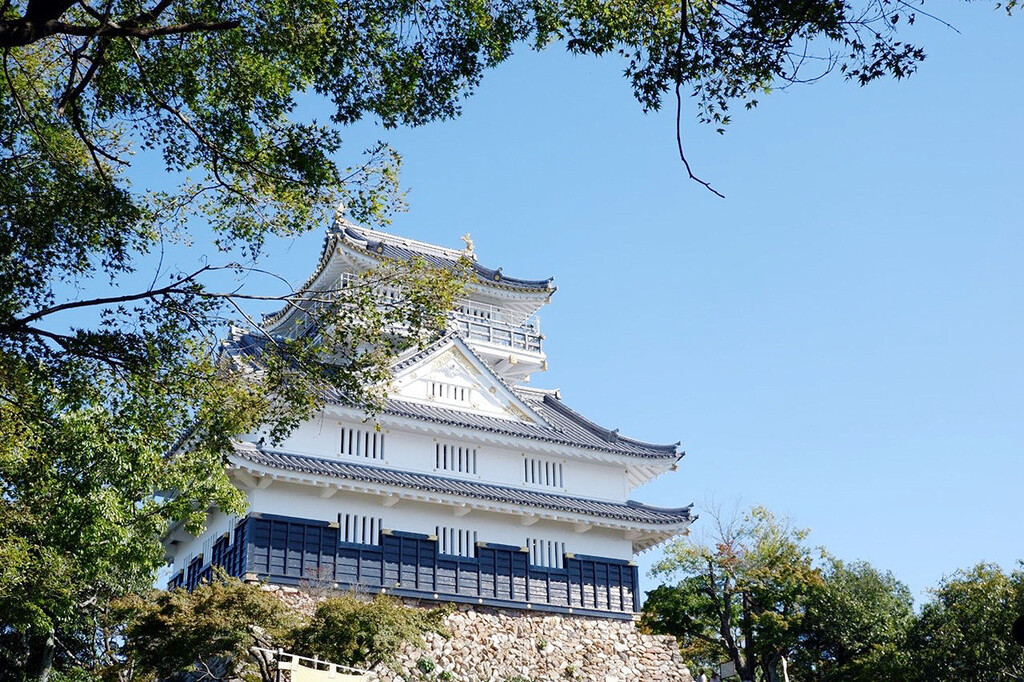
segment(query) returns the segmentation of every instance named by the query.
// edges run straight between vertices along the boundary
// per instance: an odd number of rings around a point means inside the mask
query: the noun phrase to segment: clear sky
[[[411,130],[386,131],[366,123],[353,131],[353,146],[385,137],[403,153],[410,208],[389,230],[458,248],[460,234],[472,233],[481,262],[516,277],[555,277],[559,291],[542,313],[550,371],[534,376],[535,385],[562,388],[564,401],[595,420],[631,436],[659,442],[682,441],[687,454],[678,470],[635,492],[643,502],[673,507],[714,498],[724,503],[763,504],[813,530],[811,540],[845,559],[864,559],[894,572],[918,594],[955,569],[990,560],[1011,568],[1024,554],[1021,506],[1024,476],[1024,370],[1021,353],[1024,237],[1021,187],[1024,47],[1020,22],[985,4],[934,3],[928,9],[953,22],[962,35],[922,19],[911,35],[925,44],[930,57],[912,79],[857,88],[838,77],[765,97],[755,112],[738,112],[724,137],[691,121],[684,130],[693,167],[728,196],[722,201],[686,179],[675,152],[672,113],[643,115],[614,61],[524,52],[488,76],[459,119]],[[300,283],[314,266],[320,234],[297,241],[267,259],[276,269]],[[640,557],[643,571],[657,555],[656,550]]]

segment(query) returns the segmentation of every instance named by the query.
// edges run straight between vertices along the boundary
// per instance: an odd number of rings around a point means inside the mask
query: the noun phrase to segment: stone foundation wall
[[[395,671],[377,671],[382,680],[450,680],[462,682],[539,682],[572,680],[606,682],[694,682],[681,657],[673,637],[642,634],[631,621],[499,609],[462,605],[448,617],[446,624],[452,636],[448,639],[432,633],[427,635],[425,649],[408,649],[400,655]],[[293,588],[264,587],[275,591],[288,603],[303,612],[311,613],[316,599]]]

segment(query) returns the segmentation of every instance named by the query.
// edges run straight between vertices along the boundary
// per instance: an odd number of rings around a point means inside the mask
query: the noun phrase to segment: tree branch
[[[57,3],[38,0],[29,4],[24,17],[0,21],[0,47],[18,47],[28,45],[53,35],[63,35],[97,37],[131,37],[144,40],[162,36],[202,32],[214,32],[234,29],[241,25],[240,20],[232,19],[210,22],[195,22],[162,26],[146,26],[142,24],[153,21],[171,4],[171,0],[164,0],[152,10],[141,13],[123,22],[108,21],[99,24],[89,25],[67,23],[57,20],[79,0],[61,0]]]
[[[15,330],[20,327],[24,327],[30,323],[58,312],[78,308],[123,303],[151,298],[170,293],[184,293],[178,287],[196,279],[201,273],[219,268],[211,266],[204,267],[160,289],[151,289],[140,293],[109,297],[102,297],[70,302],[42,309],[23,318],[16,319],[9,323],[0,326],[0,331],[9,330]]]
[[[200,32],[211,32],[229,30],[241,26],[241,21],[232,19],[215,22],[200,22],[152,27],[133,26],[113,23],[98,27],[72,24],[56,23],[52,32],[68,35],[82,36],[97,35],[95,36],[130,37],[144,40],[155,37]]]
[[[675,71],[675,85],[674,89],[676,101],[676,138],[678,152],[690,179],[700,184],[717,196],[724,199],[724,195],[712,187],[709,182],[703,180],[695,175],[692,170],[684,151],[681,134],[681,124],[682,102],[681,94],[682,76],[682,62],[686,39],[691,37],[688,23],[687,0],[680,0],[680,30],[677,48]]]

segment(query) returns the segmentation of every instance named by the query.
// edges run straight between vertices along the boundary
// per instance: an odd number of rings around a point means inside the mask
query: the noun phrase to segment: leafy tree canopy
[[[863,682],[904,679],[908,658],[906,654],[906,639],[908,630],[914,621],[913,600],[908,588],[890,573],[880,571],[865,562],[846,563],[833,557],[824,573],[822,585],[808,595],[800,646],[794,656],[794,671],[796,679],[826,682]]]
[[[821,570],[815,566],[815,553],[805,542],[807,532],[757,506],[741,516],[726,519],[713,512],[713,528],[701,540],[677,539],[665,549],[665,557],[652,567],[652,575],[670,581],[649,594],[644,606],[643,623],[653,631],[677,636],[684,654],[701,667],[716,669],[724,660],[732,663],[741,680],[775,680],[784,659],[791,659],[802,635],[808,595],[822,586]]]
[[[872,682],[883,679],[919,682],[1007,681],[1024,679],[1024,648],[1012,638],[1013,623],[1024,614],[1024,571],[1005,572],[995,565],[981,564],[943,580],[919,613],[915,613],[909,589],[892,575],[863,562],[846,563],[822,553],[823,569],[805,543],[806,532],[793,527],[756,507],[743,516],[724,520],[713,514],[714,530],[698,541],[680,540],[670,545],[663,560],[655,564],[651,573],[665,582],[647,594],[642,623],[652,631],[676,636],[684,657],[698,669],[717,672],[721,663],[733,663],[736,679],[765,682]]]
[[[297,613],[259,585],[248,584],[221,574],[190,592],[183,589],[152,591],[115,600],[104,624],[119,641],[105,657],[96,661],[91,671],[109,678],[116,675],[124,679],[154,675],[160,679],[171,679],[198,672],[201,679],[261,679],[272,682],[274,678],[269,661],[257,652],[257,648],[273,649],[290,645],[294,632],[304,625]]]
[[[991,564],[981,564],[959,572],[941,582],[909,633],[909,651],[913,662],[908,679],[923,682],[952,682],[962,680],[979,680],[1006,681],[1024,679],[1024,647],[1012,640],[1011,633],[1014,620],[1024,613],[1024,571],[1018,570],[1008,574]]]
[[[451,611],[450,606],[431,609],[410,609],[394,598],[379,594],[369,601],[359,599],[345,592],[320,602],[308,624],[295,635],[294,649],[304,655],[320,657],[333,662],[364,668],[391,664],[402,647],[407,644],[423,647],[423,634],[432,632],[447,636],[443,621]]]
[[[271,439],[282,436],[298,420],[309,416],[328,387],[343,390],[366,404],[378,399],[387,376],[387,357],[437,329],[459,286],[453,275],[415,267],[375,274],[320,301],[305,300],[317,313],[319,333],[288,339],[268,339],[258,365],[250,366],[211,352],[208,339],[194,334],[172,306],[153,304],[138,314],[163,316],[148,332],[141,359],[130,362],[45,350],[34,358],[32,347],[0,353],[0,634],[9,646],[0,647],[0,669],[37,678],[45,677],[56,653],[58,664],[74,642],[94,629],[99,610],[113,597],[148,588],[165,557],[159,538],[171,523],[180,522],[193,533],[200,532],[210,505],[240,514],[244,499],[228,480],[222,464],[236,434],[266,431]],[[369,290],[398,285],[408,305],[379,308]],[[340,365],[319,360],[336,352],[348,359]],[[388,331],[401,324],[409,333],[398,337]]]
[[[405,645],[422,646],[425,633],[448,634],[443,622],[450,609],[446,607],[430,609],[408,608],[395,598],[380,594],[369,600],[336,591],[320,596],[311,616],[302,616],[259,585],[248,584],[221,574],[190,592],[183,589],[150,592],[117,600],[103,622],[115,645],[90,671],[107,678],[136,679],[154,675],[161,679],[179,679],[242,680],[274,682],[277,670],[266,651],[281,648],[291,653],[364,669],[389,664]]]

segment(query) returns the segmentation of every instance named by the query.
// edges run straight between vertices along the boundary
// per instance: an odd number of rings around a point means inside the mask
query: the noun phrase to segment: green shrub
[[[321,601],[309,623],[296,632],[294,652],[306,656],[316,656],[336,663],[367,668],[379,663],[390,664],[402,646],[408,643],[424,647],[423,635],[429,631],[448,636],[443,626],[444,619],[451,611],[450,606],[428,610],[407,608],[399,601],[384,595],[378,595],[370,601],[363,601],[350,593]]]
[[[120,601],[116,606],[117,615],[122,623],[125,642],[123,651],[125,669],[166,678],[202,670],[206,674],[214,670],[219,678],[255,678],[268,676],[250,656],[250,647],[257,646],[271,648],[286,646],[299,623],[298,617],[283,602],[256,586],[220,574],[212,582],[200,585],[191,592],[181,589],[158,591]]]

